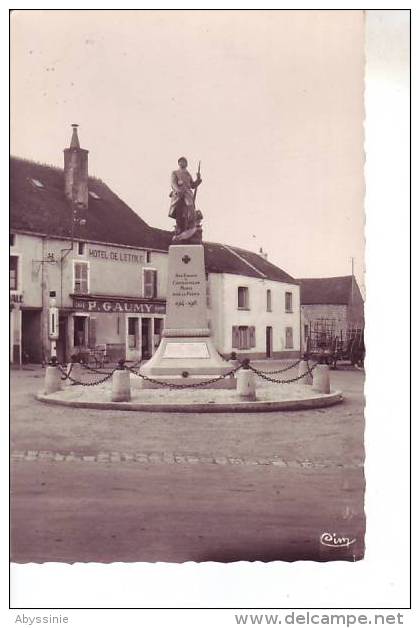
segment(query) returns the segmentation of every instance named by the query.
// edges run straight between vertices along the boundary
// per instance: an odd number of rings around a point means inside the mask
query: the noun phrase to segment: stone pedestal
[[[242,400],[252,401],[256,401],[256,394],[255,375],[251,370],[247,369],[240,369],[237,374],[237,392],[239,396]]]
[[[44,392],[46,395],[60,391],[62,389],[62,385],[61,374],[57,366],[47,366],[45,373],[45,383]]]
[[[130,375],[129,371],[125,370],[115,370],[112,377],[112,382],[111,401],[116,402],[130,401],[131,397],[130,380]]]
[[[326,394],[330,394],[330,381],[329,366],[327,365],[318,364],[313,372],[313,383],[312,385],[314,390]]]
[[[220,357],[211,339],[207,319],[207,303],[204,258],[204,248],[201,244],[191,245],[178,244],[169,246],[167,303],[165,326],[162,339],[156,352],[150,360],[141,367],[140,373],[156,380],[187,384],[213,378],[231,371],[233,367]],[[235,387],[236,381],[232,379],[228,387]],[[149,387],[146,380],[143,387]]]
[[[309,371],[308,373],[308,367],[309,369],[311,365],[308,361],[304,360],[299,361],[298,376],[303,376],[298,380],[298,384],[304,385],[302,384],[308,385],[312,384],[312,375]]]

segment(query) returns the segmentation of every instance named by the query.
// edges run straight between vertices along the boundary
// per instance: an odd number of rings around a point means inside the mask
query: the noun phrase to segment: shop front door
[[[139,316],[127,316],[126,353],[126,359],[130,361],[138,361],[141,356],[140,352],[139,331]]]
[[[142,318],[141,329],[142,331],[141,335],[142,341],[142,360],[149,359],[152,355],[153,340],[152,337],[152,319],[148,318]]]

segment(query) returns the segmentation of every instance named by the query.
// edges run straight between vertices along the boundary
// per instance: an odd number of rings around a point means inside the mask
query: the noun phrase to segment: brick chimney
[[[64,170],[65,196],[80,209],[88,209],[88,150],[80,148],[78,133],[78,124],[72,124],[73,131],[69,148],[64,149]]]

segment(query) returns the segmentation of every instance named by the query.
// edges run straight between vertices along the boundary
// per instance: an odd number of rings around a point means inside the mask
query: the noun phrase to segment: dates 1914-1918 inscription
[[[201,295],[200,288],[200,281],[196,273],[176,273],[173,282],[172,292],[174,299],[175,297],[174,303],[177,308],[189,307],[192,308],[198,305],[198,299]]]

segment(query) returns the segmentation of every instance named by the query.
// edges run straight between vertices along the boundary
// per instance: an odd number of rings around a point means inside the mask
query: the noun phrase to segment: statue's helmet
[[[182,156],[178,159],[178,164],[180,164],[183,160],[188,166],[188,162],[186,158],[187,157]]]

